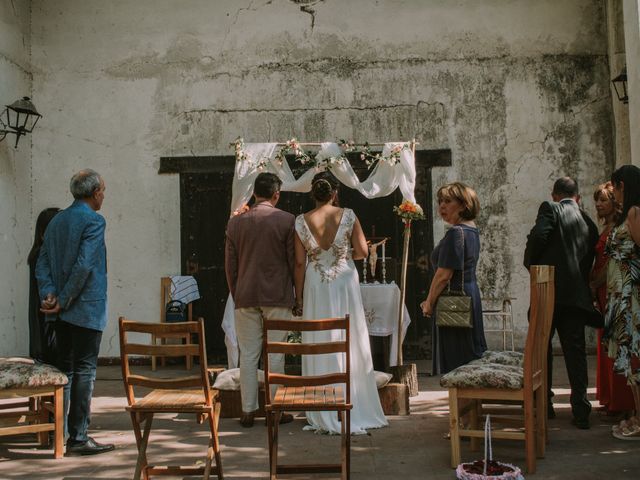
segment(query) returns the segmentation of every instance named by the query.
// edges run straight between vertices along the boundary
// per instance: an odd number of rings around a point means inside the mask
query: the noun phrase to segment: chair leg
[[[157,359],[155,355],[152,355],[151,358],[151,368],[155,373],[157,366]],[[153,334],[151,336],[151,345],[156,345],[156,336],[157,335]]]
[[[482,405],[481,400],[477,400],[473,399],[475,400],[471,400],[472,407],[469,413],[469,421],[470,427],[474,430],[479,430],[479,421],[481,417],[481,407]],[[470,443],[470,447],[472,451],[478,451],[480,443],[479,438],[475,437],[471,437]]]
[[[450,431],[451,455],[451,464],[452,468],[456,468],[460,461],[461,454],[460,453],[459,419],[459,415],[457,391],[457,388],[449,388],[449,405],[450,413],[449,411]]]
[[[346,437],[345,436],[346,444],[346,480],[350,480],[350,450],[351,440],[350,417],[350,410],[347,410],[345,414],[346,419],[345,423]]]
[[[186,356],[185,364],[186,370],[191,370],[192,368],[193,362],[193,358],[190,354]],[[192,344],[191,334],[186,335],[186,339],[185,343],[188,345]]]
[[[63,457],[64,451],[64,405],[63,386],[56,386],[54,392],[53,404],[54,426],[54,458],[58,459]]]
[[[217,400],[214,404],[214,410],[213,417],[210,416],[211,440],[211,447],[216,466],[215,471],[219,480],[223,480],[223,470],[221,458],[218,431],[219,421],[221,409],[221,403]]]
[[[270,460],[270,476],[271,480],[276,480],[277,476],[278,450],[278,441],[279,425],[280,419],[282,412],[278,411],[273,411],[275,412],[271,412],[271,418],[270,416],[271,426],[270,439],[271,443]]]
[[[49,413],[45,406],[45,400],[49,399],[46,397],[30,397],[29,401],[30,405],[30,409],[39,414],[38,423],[41,424],[46,424],[50,423],[49,418]],[[37,438],[38,444],[42,447],[47,447],[49,444],[49,436],[48,431],[37,432]]]
[[[532,392],[525,393],[524,404],[525,444],[527,470],[529,474],[535,473],[536,465],[536,443],[534,409]]]
[[[143,419],[144,423],[144,433],[141,435],[139,419],[136,413],[131,412],[131,416],[138,449],[138,456],[133,480],[140,480],[141,475],[144,475],[144,479],[147,480],[148,476],[146,469],[147,465],[146,451],[152,423],[153,419],[153,414],[146,414]]]
[[[546,446],[546,414],[545,412],[546,392],[541,384],[535,392],[536,438],[536,448],[537,458],[544,458]]]

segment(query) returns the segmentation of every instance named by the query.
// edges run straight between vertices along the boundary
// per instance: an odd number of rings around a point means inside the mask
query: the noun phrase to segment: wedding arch
[[[245,208],[253,193],[253,183],[260,172],[270,172],[276,174],[283,182],[280,190],[291,192],[310,192],[313,177],[318,173],[328,169],[343,185],[356,190],[369,199],[389,196],[399,187],[404,201],[415,204],[415,183],[416,179],[415,156],[416,140],[401,142],[388,142],[377,144],[356,144],[352,142],[329,142],[309,143],[299,142],[295,139],[279,143],[244,143],[241,137],[231,144],[235,149],[236,161],[232,189],[231,216],[240,212]],[[230,294],[225,307],[222,327],[225,333],[225,340],[229,368],[237,368],[239,358],[238,344],[234,322],[234,304]],[[401,295],[398,336],[398,365],[402,365],[402,310],[404,306],[408,237],[409,232],[405,221],[405,241],[401,282]],[[361,157],[372,171],[364,181],[360,182],[347,157],[346,153],[359,150]],[[298,162],[310,168],[299,177],[295,178],[286,159],[286,154],[293,154]],[[319,149],[314,156],[304,149],[310,147]],[[381,153],[373,153],[373,148],[381,148]]]

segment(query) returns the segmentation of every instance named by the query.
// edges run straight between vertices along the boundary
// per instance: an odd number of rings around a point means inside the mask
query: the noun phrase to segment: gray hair
[[[101,177],[98,173],[91,169],[83,169],[72,176],[70,183],[70,191],[75,199],[83,199],[91,197],[96,190],[99,189],[101,181]]]

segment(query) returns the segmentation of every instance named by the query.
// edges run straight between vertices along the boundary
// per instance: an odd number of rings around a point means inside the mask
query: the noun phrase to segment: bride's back
[[[320,248],[326,250],[330,248],[336,238],[344,211],[344,209],[328,205],[323,205],[304,214],[305,221],[316,242]]]

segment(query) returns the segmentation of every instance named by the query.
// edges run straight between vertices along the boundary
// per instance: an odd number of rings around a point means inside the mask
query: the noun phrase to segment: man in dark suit
[[[552,390],[552,357],[551,340],[557,330],[562,348],[571,388],[571,403],[574,423],[578,428],[589,429],[589,417],[591,406],[586,394],[588,382],[584,326],[593,322],[598,314],[595,310],[588,282],[588,277],[593,263],[598,236],[598,227],[578,205],[579,195],[577,182],[568,177],[562,177],[555,182],[552,193],[553,202],[544,201],[539,209],[535,224],[528,237],[524,257],[524,266],[528,269],[530,265],[553,265],[555,269],[555,303],[548,357],[549,415],[552,419],[555,415],[551,402]]]
[[[95,380],[100,341],[107,322],[107,289],[106,250],[104,236],[106,223],[103,217],[97,213],[103,203],[105,187],[104,182],[98,173],[87,168],[75,174],[71,179],[70,190],[75,200],[72,205],[54,217],[47,228],[36,267],[36,272],[43,313],[56,316],[57,365],[70,379],[64,390],[65,424],[68,435],[66,453],[86,455],[103,453],[115,449],[113,444],[100,444],[88,435],[91,399]]]
[[[259,409],[257,370],[262,351],[262,318],[290,319],[294,302],[293,272],[294,268],[294,215],[275,208],[280,198],[281,179],[271,173],[262,173],[257,176],[254,186],[255,203],[249,211],[231,218],[227,226],[225,249],[225,268],[228,286],[235,304],[235,325],[240,351],[240,382],[243,413],[240,424],[245,427],[253,426],[255,412]],[[270,357],[271,370],[284,373],[284,355],[274,355]],[[286,342],[287,332],[272,332],[272,341]],[[292,415],[281,416],[281,423],[292,421]]]

